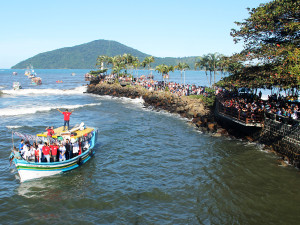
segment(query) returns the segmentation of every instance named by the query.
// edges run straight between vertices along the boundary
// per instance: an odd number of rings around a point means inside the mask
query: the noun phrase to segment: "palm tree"
[[[171,66],[166,66],[166,72],[168,75],[168,83],[169,81],[169,73],[170,71],[174,72],[174,66],[170,65]]]
[[[166,72],[167,70],[167,66],[165,64],[161,64],[161,65],[156,66],[155,70],[159,72],[159,74],[160,72],[164,81],[164,74],[168,73]]]
[[[180,62],[173,68],[180,70],[181,74],[181,85],[182,83],[182,73],[185,69],[189,69],[190,68],[188,64],[185,62]]]
[[[123,53],[122,60],[124,62],[126,69],[126,74],[128,69],[132,64],[133,60],[133,56],[130,54],[125,53],[124,55]]]
[[[210,75],[213,71],[214,76],[214,80],[213,85],[215,84],[216,70],[217,72],[219,64],[220,58],[220,54],[216,53],[211,53],[209,54],[208,55],[208,60]]]
[[[138,57],[133,57],[132,64],[133,68],[135,68],[137,76],[138,76],[138,67],[142,66],[141,65],[140,61],[139,61]]]
[[[145,57],[144,61],[143,59],[142,66],[145,68],[148,64],[148,68],[149,72],[151,68],[151,63],[155,61],[155,58],[152,56],[148,56],[150,57]]]
[[[198,57],[198,59],[195,63],[195,69],[199,68],[201,70],[202,68],[205,72],[207,80],[211,87],[211,78],[210,80],[210,81],[209,81],[207,73],[208,70],[209,72],[209,68],[208,57],[207,55],[203,55],[202,57]]]
[[[107,66],[109,59],[109,57],[105,55],[100,55],[102,56],[98,56],[97,59],[96,66],[100,66],[98,67],[101,68],[102,71],[105,63]]]
[[[110,57],[109,59],[109,63],[112,64],[112,70],[114,74],[116,72],[119,78],[119,72],[123,69],[125,68],[125,64],[123,60],[122,61],[122,57],[121,55],[117,55],[113,57]]]
[[[226,72],[227,72],[229,62],[228,57],[224,56],[225,55],[220,54],[219,66],[219,70],[221,73],[221,77],[222,79],[222,75]]]

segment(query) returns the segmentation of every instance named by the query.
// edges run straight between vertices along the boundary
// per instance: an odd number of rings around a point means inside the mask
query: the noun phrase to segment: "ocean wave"
[[[2,90],[2,93],[9,95],[17,96],[36,95],[46,96],[49,95],[70,95],[83,94],[86,90],[87,87],[85,86],[81,86],[73,89],[66,89],[68,90],[60,89],[28,89],[10,90]]]
[[[27,107],[11,108],[7,108],[1,109],[0,114],[0,116],[15,116],[27,114],[33,114],[37,112],[44,112],[59,108],[68,109],[74,109],[89,106],[101,105],[101,103],[89,103],[91,104],[75,105],[62,105],[58,106],[58,105],[43,106]]]
[[[6,126],[6,128],[10,129],[14,129],[22,127],[23,126],[14,125],[16,126],[13,125],[11,126]]]

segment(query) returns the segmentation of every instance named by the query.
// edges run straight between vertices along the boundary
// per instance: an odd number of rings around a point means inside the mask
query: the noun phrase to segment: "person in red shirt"
[[[49,143],[50,143],[51,139],[55,132],[54,133],[53,126],[51,128],[50,126],[46,128],[47,134],[47,138]]]
[[[39,150],[37,145],[35,142],[33,143],[35,158],[35,162],[40,162],[40,158],[39,153],[40,155],[40,150]]]
[[[44,156],[45,159],[46,157],[47,162],[50,162],[50,148],[47,143],[48,142],[45,142],[43,147],[42,148],[42,152]]]
[[[66,110],[65,108],[65,111],[63,112],[58,109],[57,110],[64,115],[64,130],[66,126],[68,131],[69,129],[69,124],[70,116],[74,110],[73,109],[70,113],[67,108]]]
[[[59,146],[58,147],[57,143],[52,144],[54,145],[50,145],[51,157],[54,163],[55,162],[57,161],[57,153]]]

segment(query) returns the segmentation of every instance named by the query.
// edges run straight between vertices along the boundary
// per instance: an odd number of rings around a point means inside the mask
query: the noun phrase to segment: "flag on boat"
[[[28,134],[17,132],[13,132],[13,135],[15,135],[25,140],[32,141],[43,141],[43,139],[44,138],[40,137],[34,135]],[[52,139],[51,137],[51,141],[54,141],[53,137]]]

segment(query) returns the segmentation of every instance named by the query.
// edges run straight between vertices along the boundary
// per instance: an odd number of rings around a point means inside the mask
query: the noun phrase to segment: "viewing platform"
[[[217,98],[216,103],[216,111],[218,115],[234,122],[244,126],[251,127],[262,127],[262,126],[264,119],[264,114],[262,113],[245,112],[234,107],[228,107],[224,106]]]

